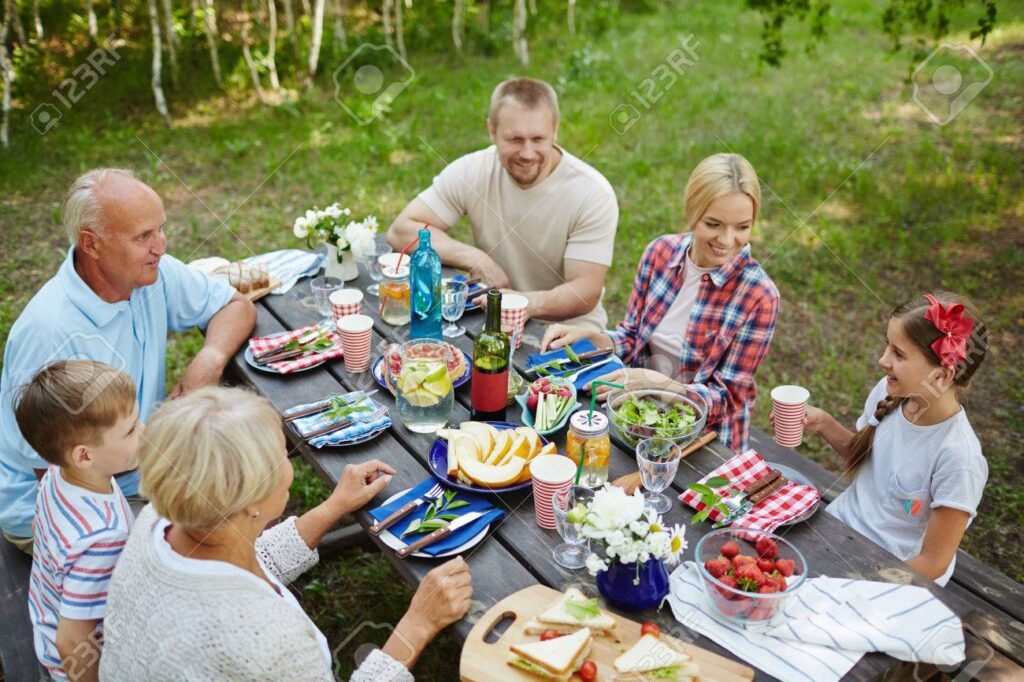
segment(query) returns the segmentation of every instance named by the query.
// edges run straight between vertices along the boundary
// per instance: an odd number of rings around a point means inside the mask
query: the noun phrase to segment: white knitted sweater
[[[140,514],[114,572],[109,591],[100,674],[101,680],[121,681],[202,680],[332,681],[333,675],[318,639],[318,630],[309,618],[280,596],[241,575],[214,575],[199,577],[168,566],[159,557],[153,542],[154,525],[162,521],[149,505]],[[309,549],[297,531],[294,516],[263,533],[255,545],[261,561],[285,585],[318,562],[318,552]],[[375,649],[354,674],[353,682],[413,681],[406,667]]]

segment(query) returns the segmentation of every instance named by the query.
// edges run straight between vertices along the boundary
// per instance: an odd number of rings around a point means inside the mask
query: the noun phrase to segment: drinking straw
[[[395,269],[396,273],[399,268],[401,264],[402,256],[407,256],[407,252],[412,246],[418,242],[418,235],[404,247],[399,254],[399,257],[396,262]],[[423,228],[429,228],[429,224],[424,223]]]
[[[579,459],[576,472],[574,485],[579,486],[584,460],[585,452],[585,442],[580,444]]]
[[[603,385],[624,390],[624,385],[612,382],[608,382],[599,380],[596,380],[591,383],[591,396],[590,407],[588,415],[588,424],[592,422],[592,416],[595,409],[597,392],[595,388],[599,385]]]

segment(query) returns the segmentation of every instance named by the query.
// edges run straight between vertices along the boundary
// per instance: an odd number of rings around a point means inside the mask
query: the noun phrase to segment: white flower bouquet
[[[604,547],[604,557],[597,553],[590,554],[586,560],[586,567],[593,576],[608,569],[611,561],[627,564],[636,564],[639,574],[639,566],[652,559],[674,564],[678,562],[687,546],[685,539],[685,527],[677,525],[671,528],[666,527],[660,515],[645,509],[644,497],[639,490],[630,496],[621,488],[607,484],[594,492],[591,502],[578,504],[568,515],[568,520],[572,522],[583,536]]]
[[[336,247],[339,263],[343,253],[350,250],[358,257],[364,245],[372,242],[378,230],[378,222],[375,216],[370,215],[359,221],[350,220],[351,210],[335,203],[320,211],[316,207],[306,211],[304,215],[296,218],[293,225],[293,232],[297,238],[306,240],[310,249],[320,242]]]

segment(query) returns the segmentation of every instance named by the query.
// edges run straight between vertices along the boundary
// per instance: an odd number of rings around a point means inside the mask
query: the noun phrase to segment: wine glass
[[[448,280],[443,283],[441,312],[443,318],[450,323],[443,330],[443,336],[447,338],[454,338],[466,334],[466,329],[462,326],[455,322],[460,319],[464,312],[468,291],[468,286],[466,282],[462,281]]]
[[[344,284],[340,278],[324,276],[316,278],[311,281],[311,288],[313,293],[315,304],[318,310],[325,318],[317,323],[321,325],[328,324],[328,326],[333,326],[333,318],[332,309],[329,298],[332,293],[343,288]]]
[[[379,296],[379,284],[383,278],[382,268],[378,260],[380,256],[392,253],[393,249],[382,237],[374,238],[373,243],[364,245],[360,253],[359,261],[363,266],[373,283],[369,285],[365,288],[365,292],[372,296]]]
[[[674,480],[681,458],[681,450],[673,440],[654,437],[640,441],[636,448],[636,456],[643,487],[648,491],[645,495],[646,507],[657,513],[662,514],[671,510],[671,500],[660,493]]]
[[[564,542],[553,549],[552,554],[556,563],[565,568],[576,570],[584,567],[587,553],[583,546],[588,540],[575,525],[582,519],[574,519],[581,511],[580,505],[589,504],[593,498],[593,490],[580,486],[570,486],[567,490],[553,492],[552,497],[552,506],[558,532]]]

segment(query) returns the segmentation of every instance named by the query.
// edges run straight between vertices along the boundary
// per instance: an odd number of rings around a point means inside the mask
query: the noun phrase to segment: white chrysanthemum
[[[627,528],[631,522],[642,517],[644,510],[644,499],[642,494],[628,496],[623,489],[613,486],[607,485],[595,492],[591,506],[591,510],[595,518],[595,525],[608,531]]]
[[[366,228],[370,230],[374,233],[376,233],[379,227],[377,218],[373,215],[369,215],[364,219],[363,224]]]
[[[587,558],[585,562],[586,567],[590,574],[595,576],[600,572],[608,570],[608,562],[602,559],[596,554],[590,554]]]
[[[305,217],[299,217],[294,221],[293,228],[293,232],[296,237],[300,239],[305,239],[309,233],[309,227]]]

